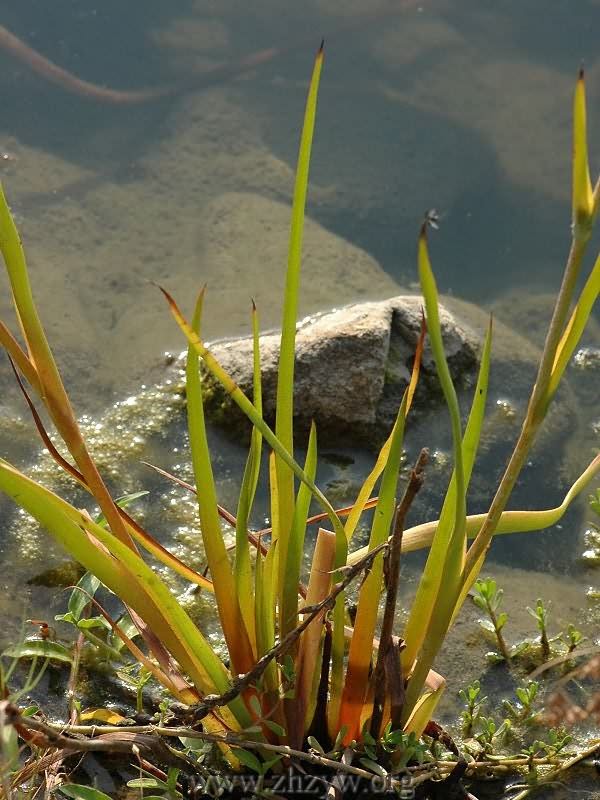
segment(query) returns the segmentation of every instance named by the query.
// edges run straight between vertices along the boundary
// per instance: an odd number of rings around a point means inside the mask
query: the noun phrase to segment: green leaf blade
[[[255,662],[247,630],[241,612],[232,569],[230,565],[219,518],[217,496],[204,415],[202,386],[199,365],[199,355],[191,344],[188,348],[186,368],[186,387],[189,436],[203,542],[212,579],[221,623],[235,674],[241,674],[250,670]],[[204,293],[202,291],[197,300],[191,327],[195,334],[199,331]]]
[[[276,415],[275,434],[288,453],[293,457],[294,438],[293,432],[294,371],[297,316],[305,212],[311,152],[316,116],[318,92],[323,61],[322,45],[316,56],[308,92],[298,155],[291,221],[279,360],[276,402]],[[277,455],[276,466],[279,494],[280,530],[279,553],[280,558],[279,595],[283,595],[284,568],[287,558],[287,549],[293,516],[294,502],[294,476],[287,463]]]

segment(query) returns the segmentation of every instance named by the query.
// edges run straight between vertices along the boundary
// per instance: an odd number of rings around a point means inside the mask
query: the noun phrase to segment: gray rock
[[[382,439],[392,426],[404,391],[408,384],[421,323],[422,298],[416,296],[400,296],[384,301],[363,303],[308,318],[299,324],[296,347],[295,392],[295,416],[298,430],[306,431],[314,418],[322,441],[336,441],[342,436],[347,444],[374,443]],[[440,312],[447,355],[453,379],[471,382],[477,367],[478,339],[471,329],[461,323],[451,312],[442,307]],[[248,338],[217,343],[210,349],[246,394],[252,395],[252,340]],[[274,419],[280,333],[267,333],[260,338],[261,360],[265,417],[269,422]],[[241,418],[229,397],[210,375],[205,375],[206,410],[210,420],[237,430]],[[432,355],[427,345],[424,353],[419,388],[415,401],[416,412],[437,402],[441,396]]]
[[[375,451],[390,430],[409,379],[420,323],[422,298],[418,296],[399,296],[386,301],[355,305],[303,321],[298,329],[295,406],[297,432],[305,432],[313,418],[317,424],[319,444],[337,450],[364,446]],[[495,321],[486,415],[476,462],[469,488],[469,513],[486,511],[518,437],[540,356],[540,348],[501,322]],[[577,406],[571,387],[566,382],[557,394],[511,498],[511,508],[551,507],[560,503],[567,488],[589,460],[584,453],[576,465],[564,464],[565,443],[577,435]],[[444,406],[430,348],[426,343],[418,389],[408,422],[404,445],[407,465],[413,462],[422,446],[432,450],[425,484],[419,495],[416,511],[421,518],[436,518],[452,469],[452,442],[448,414]],[[445,349],[464,419],[471,405],[482,338],[490,319],[487,313],[475,305],[445,296],[440,311]],[[211,351],[246,393],[252,394],[252,342],[246,338],[211,344]],[[205,380],[207,418],[229,431],[238,441],[250,427],[218,384],[207,374]],[[546,555],[541,559],[537,540],[525,536],[518,546],[523,553],[544,568],[546,556],[554,565],[567,564],[573,552],[559,528],[545,534]],[[273,423],[279,335],[272,332],[261,337],[265,418]],[[501,559],[511,555],[511,537],[502,538],[494,552]],[[340,506],[353,501],[353,491],[338,498]],[[345,473],[344,481],[355,480],[352,468]]]

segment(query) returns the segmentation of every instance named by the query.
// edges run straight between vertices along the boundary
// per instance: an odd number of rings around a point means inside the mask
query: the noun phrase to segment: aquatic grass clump
[[[596,262],[568,316],[598,206],[600,183],[592,190],[588,169],[583,74],[575,90],[572,246],[521,433],[487,514],[467,514],[467,498],[484,418],[492,344],[492,323],[486,332],[472,405],[465,428],[444,352],[436,284],[427,250],[428,220],[423,223],[418,242],[418,267],[426,317],[417,349],[411,379],[399,407],[395,423],[352,507],[337,511],[315,483],[318,456],[317,431],[313,425],[303,465],[294,458],[294,359],[303,229],[310,159],[324,49],[317,54],[309,89],[296,173],[282,328],[274,431],[262,418],[258,312],[253,308],[254,388],[252,401],[242,392],[202,341],[201,326],[203,291],[189,322],[168,292],[162,290],[188,344],[186,379],[190,441],[201,530],[210,578],[197,573],[166,550],[114,501],[86,447],[34,304],[22,245],[3,193],[0,197],[0,248],[4,256],[25,346],[0,322],[0,340],[31,392],[45,407],[73,462],[65,460],[51,443],[33,403],[29,401],[44,442],[59,463],[99,503],[105,525],[26,476],[5,460],[0,458],[0,489],[36,519],[67,551],[125,604],[135,628],[127,632],[106,614],[108,625],[137,661],[170,693],[183,720],[196,726],[196,735],[218,743],[231,766],[258,764],[260,769],[313,748],[364,748],[384,759],[391,773],[406,766],[405,742],[417,740],[428,727],[446,683],[434,670],[435,660],[447,633],[478,576],[494,534],[540,529],[555,524],[600,469],[597,456],[567,492],[560,507],[541,511],[505,511],[508,499],[600,291],[600,258]],[[425,453],[414,467],[403,498],[397,496],[405,426],[416,387],[426,329],[450,417],[455,465],[439,518],[405,530],[404,519],[423,478]],[[200,359],[250,420],[253,430],[235,518],[219,507],[204,416]],[[214,597],[228,654],[227,666],[142,555],[142,549]],[[402,638],[395,635],[394,625],[400,553],[428,546],[429,554]],[[248,528],[264,450],[268,451],[271,532],[260,535]],[[320,504],[322,527],[317,534],[307,587],[302,584],[302,564],[311,501]],[[364,510],[374,508],[368,547],[352,551],[352,538]],[[351,581],[361,578],[354,624],[348,618],[344,596]],[[223,535],[222,516],[235,527],[235,548],[231,560]],[[378,629],[380,599],[386,593],[383,623]]]

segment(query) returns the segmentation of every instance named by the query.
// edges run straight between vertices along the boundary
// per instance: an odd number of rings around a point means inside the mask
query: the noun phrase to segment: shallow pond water
[[[172,97],[137,105],[102,103],[49,83],[8,50],[0,48],[0,81],[5,105],[0,126],[0,175],[25,241],[37,300],[62,369],[92,438],[96,435],[117,493],[147,487],[154,495],[145,512],[166,541],[188,557],[196,534],[193,503],[136,466],[142,456],[186,473],[180,401],[161,354],[181,350],[181,338],[151,280],[162,283],[187,305],[201,284],[208,283],[204,333],[210,339],[248,331],[250,296],[256,299],[264,328],[279,323],[289,208],[299,129],[312,54],[324,34],[326,53],[311,174],[301,305],[302,314],[363,299],[387,297],[415,284],[415,235],[425,209],[436,207],[442,221],[432,243],[432,258],[442,291],[482,305],[537,343],[568,251],[571,96],[576,71],[583,61],[587,72],[591,131],[600,130],[599,2],[580,0],[576,15],[568,2],[449,0],[369,4],[368,20],[362,2],[281,4],[266,0],[251,4],[202,0],[115,2],[23,0],[0,7],[0,23],[56,64],[95,84],[128,91],[172,85],[186,88]],[[12,637],[23,617],[65,602],[55,589],[23,584],[64,557],[0,500],[0,616],[8,621],[0,636]],[[598,371],[571,372],[576,424],[566,437],[562,456],[536,466],[543,480],[523,486],[519,499],[536,507],[553,504],[600,445],[597,399]],[[504,564],[563,574],[571,591],[579,583],[583,615],[589,575],[578,562],[586,511],[582,503],[557,531],[539,535],[539,551],[515,536],[491,553]],[[22,464],[39,462],[30,426],[5,360],[0,360],[1,449]],[[325,461],[321,478],[343,501],[368,467],[370,454],[339,451]],[[216,432],[222,502],[234,507],[243,454]],[[442,462],[449,443],[445,419],[441,414],[424,442],[416,430],[408,448],[430,445]],[[519,575],[511,584],[516,607],[534,603],[537,590]],[[242,60],[274,46],[280,51],[253,69]],[[507,388],[492,398],[521,408],[525,398]],[[0,278],[0,316],[10,315],[4,274]],[[598,315],[583,344],[600,345]],[[560,608],[560,581],[543,586]],[[208,71],[229,64],[218,82]],[[592,144],[592,162],[597,164],[600,153]],[[477,486],[484,493],[487,472]]]

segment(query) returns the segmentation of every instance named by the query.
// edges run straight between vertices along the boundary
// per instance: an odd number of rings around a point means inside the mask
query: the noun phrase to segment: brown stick
[[[399,581],[402,539],[405,519],[415,497],[423,484],[423,471],[430,452],[426,449],[422,449],[412,471],[401,502],[397,506],[393,528],[393,533],[389,541],[389,547],[385,555],[386,599],[374,679],[374,701],[370,732],[375,739],[379,739],[386,697],[390,697],[393,709],[392,722],[398,726],[403,703],[403,680],[398,681],[396,674],[391,674],[393,670],[400,671],[400,660],[392,657],[401,646],[394,647],[393,627],[395,615]]]
[[[132,726],[127,730],[113,729],[94,738],[73,739],[61,733],[53,727],[33,717],[22,717],[16,707],[8,705],[7,709],[12,715],[12,725],[32,729],[49,745],[66,749],[71,753],[96,751],[131,753],[133,745],[138,745],[145,750],[151,746],[149,740],[153,739],[163,747],[161,757],[168,763],[172,763],[177,759],[178,753],[167,746],[159,737],[175,737],[184,736],[208,742],[223,743],[236,747],[265,750],[285,756],[361,777],[371,781],[373,774],[365,769],[328,758],[313,751],[305,752],[283,745],[278,745],[246,739],[234,734],[219,734],[185,728],[163,728],[156,726]],[[391,777],[391,787],[400,786],[400,781]],[[182,752],[178,765],[184,757]],[[93,736],[95,726],[91,730]],[[420,765],[419,772],[424,769]]]

